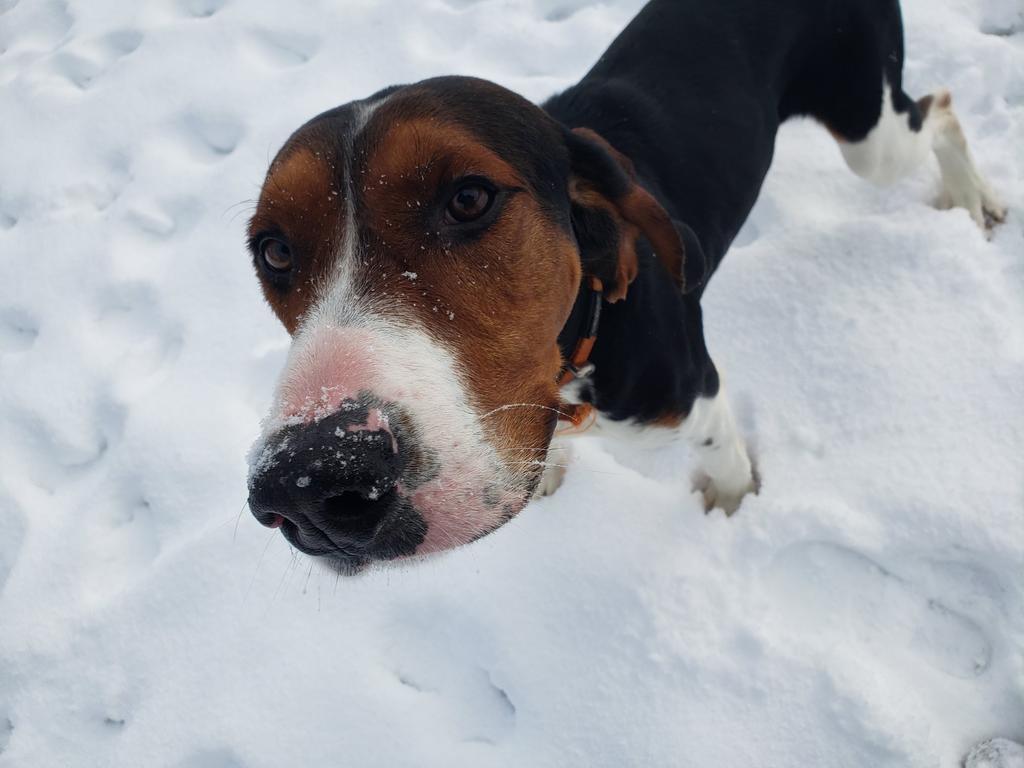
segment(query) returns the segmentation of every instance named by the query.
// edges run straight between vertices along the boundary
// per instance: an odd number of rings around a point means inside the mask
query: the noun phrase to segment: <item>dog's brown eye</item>
[[[292,266],[292,254],[287,244],[282,241],[275,238],[265,238],[260,245],[260,249],[262,257],[266,265],[272,270],[278,272],[286,272],[290,270]]]
[[[451,223],[464,223],[473,221],[480,218],[490,209],[494,196],[491,190],[478,183],[467,183],[459,188],[452,197],[446,208],[446,216]]]

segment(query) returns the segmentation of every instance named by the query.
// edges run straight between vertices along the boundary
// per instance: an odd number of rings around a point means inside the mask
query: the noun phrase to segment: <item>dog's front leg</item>
[[[552,440],[548,448],[546,457],[544,461],[544,469],[543,474],[534,492],[533,498],[536,499],[554,494],[563,482],[572,453],[568,439],[556,436]]]
[[[739,433],[723,385],[713,397],[698,397],[680,429],[694,451],[698,466],[697,487],[703,492],[706,510],[721,508],[728,514],[735,512],[745,495],[757,491],[757,482],[745,443]]]

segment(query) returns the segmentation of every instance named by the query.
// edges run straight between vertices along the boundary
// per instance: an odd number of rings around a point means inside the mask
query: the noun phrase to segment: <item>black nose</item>
[[[337,557],[359,557],[367,553],[390,519],[397,516],[405,501],[399,497],[396,487],[405,465],[399,428],[378,408],[354,401],[346,401],[340,410],[315,423],[290,425],[273,434],[265,443],[255,462],[249,481],[249,507],[258,521],[270,527],[281,527],[284,534],[298,549],[313,555],[333,555]]]

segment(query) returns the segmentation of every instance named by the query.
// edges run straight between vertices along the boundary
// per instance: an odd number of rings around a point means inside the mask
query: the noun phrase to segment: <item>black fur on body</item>
[[[654,0],[645,7],[578,84],[544,102],[543,109],[568,128],[583,126],[594,130],[633,162],[639,182],[656,197],[683,232],[688,264],[702,258],[708,278],[717,268],[754,204],[771,162],[778,127],[792,116],[810,116],[825,124],[839,139],[854,142],[863,139],[880,118],[884,83],[889,83],[894,111],[909,114],[911,128],[918,131],[928,102],[916,103],[902,89],[903,31],[897,0],[730,0],[721,3],[696,0]],[[704,341],[699,299],[703,288],[680,294],[646,244],[641,244],[639,274],[623,301],[604,306],[597,342],[590,359],[597,367],[580,394],[612,419],[635,419],[641,423],[688,413],[696,397],[716,395],[720,381]],[[602,241],[602,233],[587,233],[601,222],[573,217],[586,267],[588,240]],[[579,301],[559,341],[567,355],[583,320]]]

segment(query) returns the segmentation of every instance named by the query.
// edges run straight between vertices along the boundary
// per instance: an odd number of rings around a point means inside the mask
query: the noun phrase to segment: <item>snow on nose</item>
[[[452,353],[418,329],[366,316],[353,323],[310,326],[297,335],[278,389],[278,396],[271,416],[264,424],[264,438],[252,449],[251,478],[275,456],[266,441],[290,426],[323,424],[324,420],[347,414],[339,434],[331,430],[332,437],[384,434],[391,457],[422,449],[425,461],[400,478],[394,487],[399,498],[410,503],[425,525],[425,537],[416,544],[419,555],[444,550],[470,541],[501,525],[524,506],[526,499],[515,472],[510,472],[485,436]],[[259,519],[265,524],[277,522],[269,513]]]
[[[380,381],[380,367],[376,358],[376,335],[364,329],[342,328],[323,328],[315,331],[311,337],[302,341],[293,352],[280,386],[276,420],[288,422],[301,421],[308,422],[317,421],[337,411],[346,403],[354,403],[375,395],[375,387]],[[387,427],[387,417],[378,409],[371,409],[365,429],[374,430]]]

